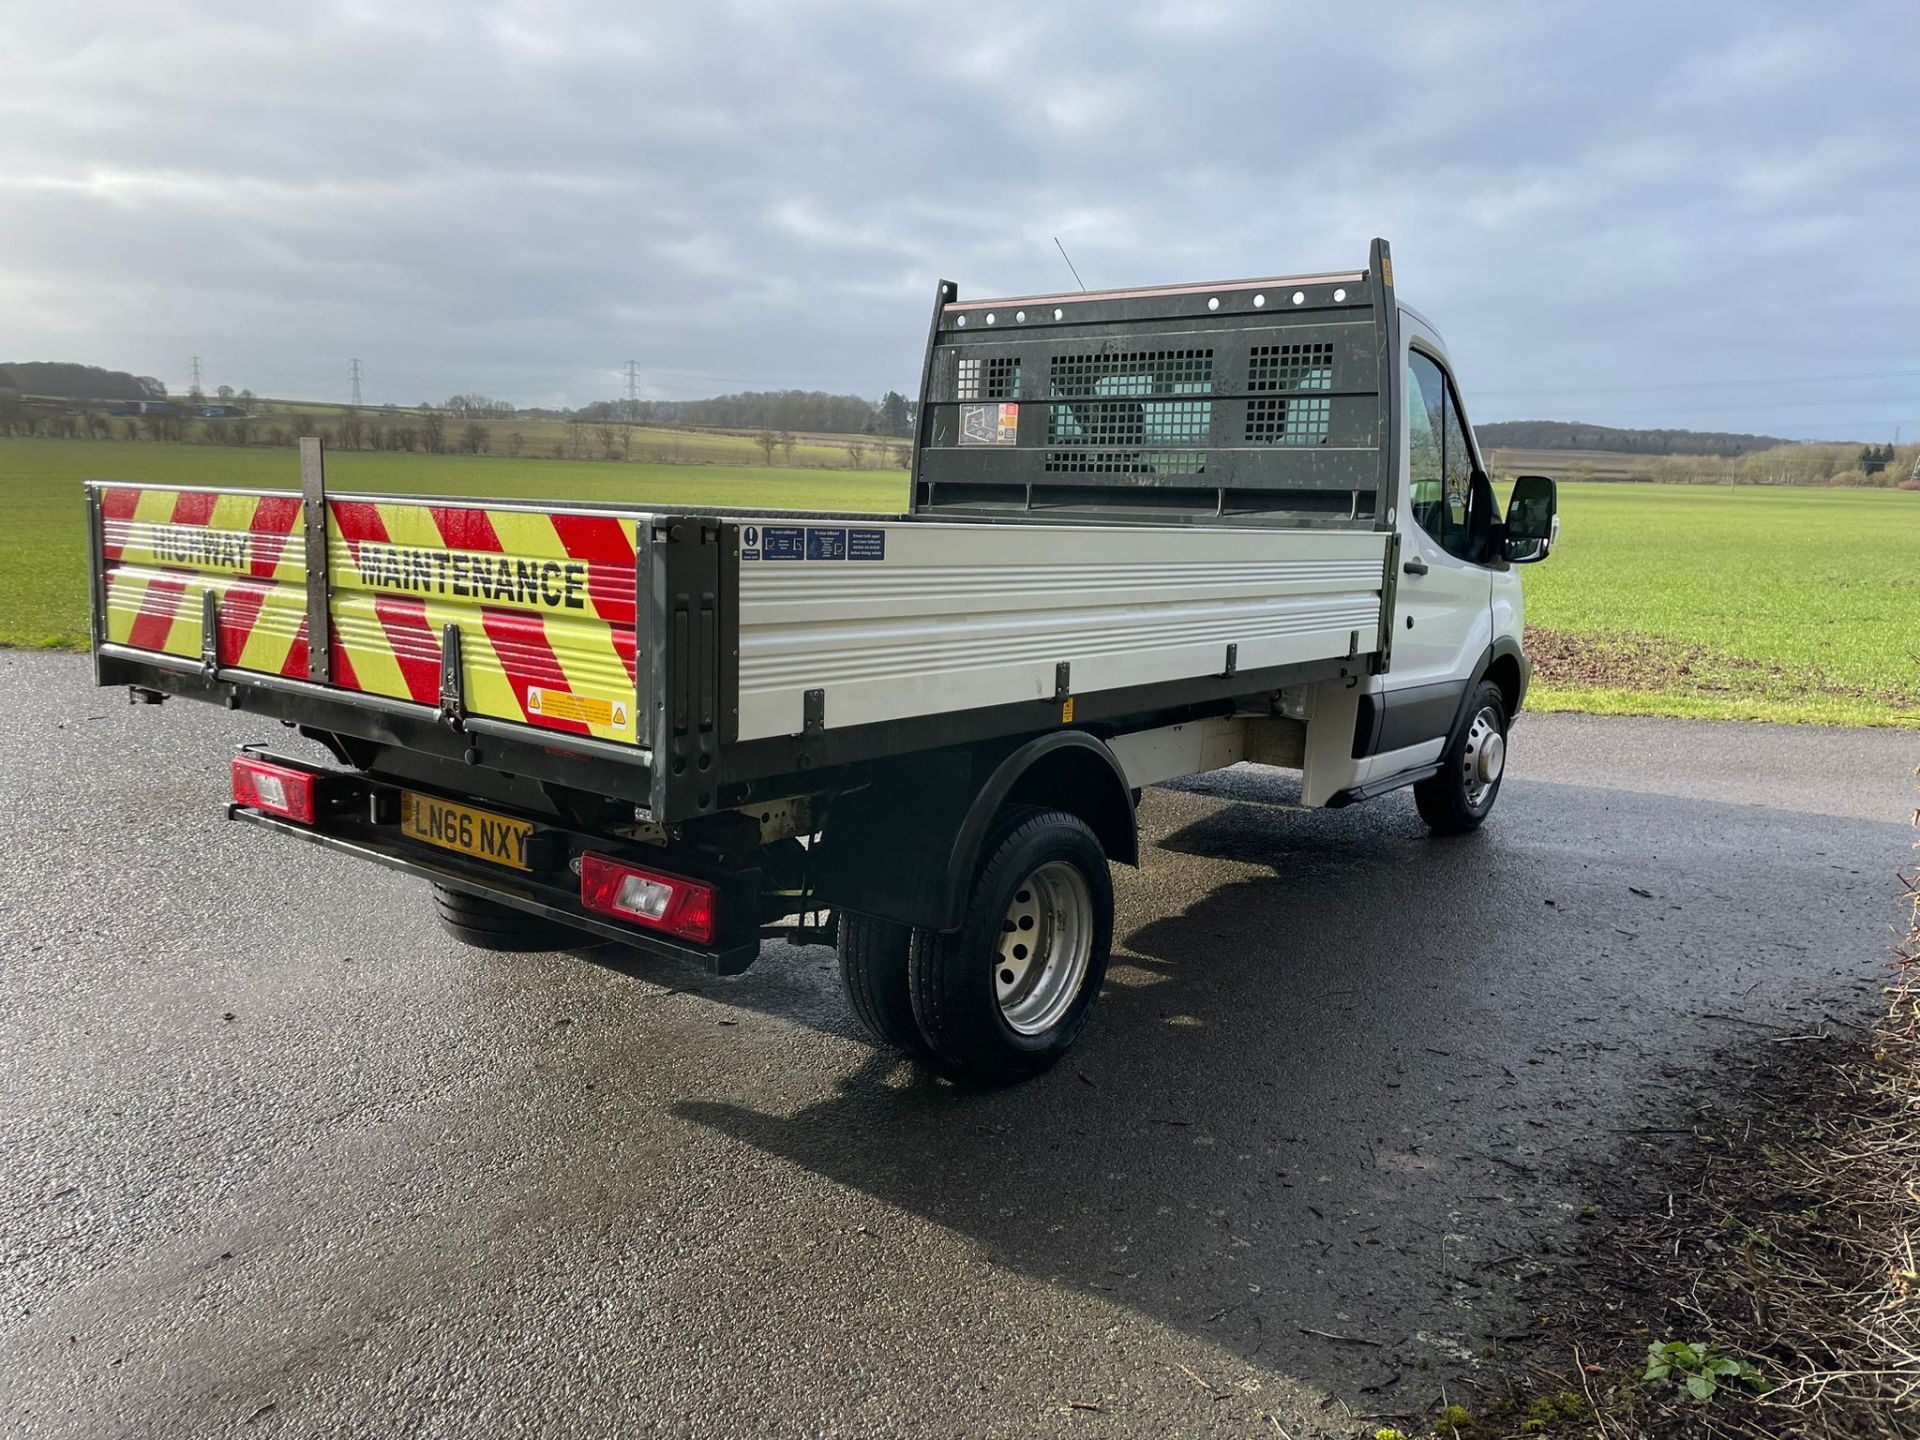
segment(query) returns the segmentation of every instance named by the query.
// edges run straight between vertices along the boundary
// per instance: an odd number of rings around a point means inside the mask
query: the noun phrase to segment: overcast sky
[[[1555,418],[1872,439],[1920,435],[1920,2],[1290,5],[1198,0],[1136,5],[585,3],[24,4],[13,0],[0,47],[0,360],[71,359],[154,374],[184,389],[189,354],[203,356],[207,384],[344,400],[349,356],[363,359],[368,400],[413,403],[474,390],[529,404],[577,404],[622,393],[621,363],[637,357],[649,398],[683,398],[741,388],[914,389],[935,278],[953,277],[965,296],[1030,292],[1068,283],[1057,234],[1092,287],[1360,267],[1372,234],[1393,241],[1399,290],[1447,335],[1474,419]]]

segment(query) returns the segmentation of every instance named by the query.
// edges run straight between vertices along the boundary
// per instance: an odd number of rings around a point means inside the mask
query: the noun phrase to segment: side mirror
[[[1530,563],[1547,557],[1558,537],[1557,484],[1551,477],[1524,475],[1517,478],[1511,491],[1504,528],[1503,545],[1506,560],[1513,563]]]

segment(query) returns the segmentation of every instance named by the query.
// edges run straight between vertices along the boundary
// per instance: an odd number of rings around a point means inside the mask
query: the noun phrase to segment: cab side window
[[[1445,388],[1442,376],[1432,360],[1417,352],[1410,352],[1406,386],[1409,439],[1410,502],[1416,521],[1425,532],[1444,545],[1446,512],[1444,507],[1445,471],[1442,437],[1445,430]]]
[[[1490,484],[1477,477],[1461,411],[1451,388],[1435,360],[1417,351],[1410,351],[1406,386],[1409,423],[1410,502],[1416,523],[1450,555],[1478,564],[1484,561],[1491,537],[1492,496]]]

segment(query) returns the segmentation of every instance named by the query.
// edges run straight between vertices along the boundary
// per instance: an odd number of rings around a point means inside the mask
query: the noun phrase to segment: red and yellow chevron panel
[[[204,595],[210,589],[219,597],[219,656],[222,666],[306,678],[308,671],[302,502],[295,496],[115,486],[101,489],[106,600],[105,639],[128,646],[195,658],[202,654]]]
[[[631,518],[375,499],[328,500],[331,667],[333,686],[438,706],[443,627],[460,627],[465,706],[468,712],[618,743],[642,744],[643,727],[636,711],[636,521]],[[219,653],[222,666],[308,678],[304,504],[294,495],[109,486],[101,489],[106,590],[106,640],[195,659],[201,655],[205,592],[219,596]]]
[[[448,622],[460,627],[465,706],[470,712],[619,743],[641,743],[635,684],[636,522],[631,518],[376,499],[329,500],[329,578],[332,589],[332,665],[334,685],[430,704],[439,703],[441,637]]]

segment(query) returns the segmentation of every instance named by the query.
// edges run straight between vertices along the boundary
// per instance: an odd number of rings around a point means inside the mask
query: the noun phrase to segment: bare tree
[[[773,431],[760,431],[754,438],[754,443],[762,449],[764,457],[764,463],[771,465],[774,451],[779,446],[779,438]]]
[[[793,457],[796,444],[796,439],[792,431],[783,429],[778,436],[779,443],[783,453],[784,463],[790,467],[793,462]]]
[[[365,421],[359,412],[349,409],[340,421],[339,430],[341,448],[356,449],[361,448],[365,437]]]
[[[608,461],[616,460],[619,455],[619,427],[611,423],[601,423],[595,427],[595,437],[599,444],[604,459]]]
[[[216,394],[223,401],[231,401],[235,396],[235,390],[231,385],[223,384],[217,387]]]
[[[519,458],[522,454],[525,444],[524,435],[518,431],[512,431],[507,438],[507,447],[509,455],[514,458]]]
[[[421,431],[425,449],[432,454],[444,453],[446,446],[446,420],[442,414],[429,410],[421,416]]]
[[[486,427],[477,422],[469,421],[462,430],[460,441],[460,448],[462,452],[475,455],[485,452],[489,445],[489,434]]]
[[[122,432],[124,440],[133,441],[138,440],[140,427],[138,420],[133,418],[125,418],[122,424]]]
[[[859,469],[863,468],[868,447],[864,441],[852,441],[845,446],[852,468]]]

